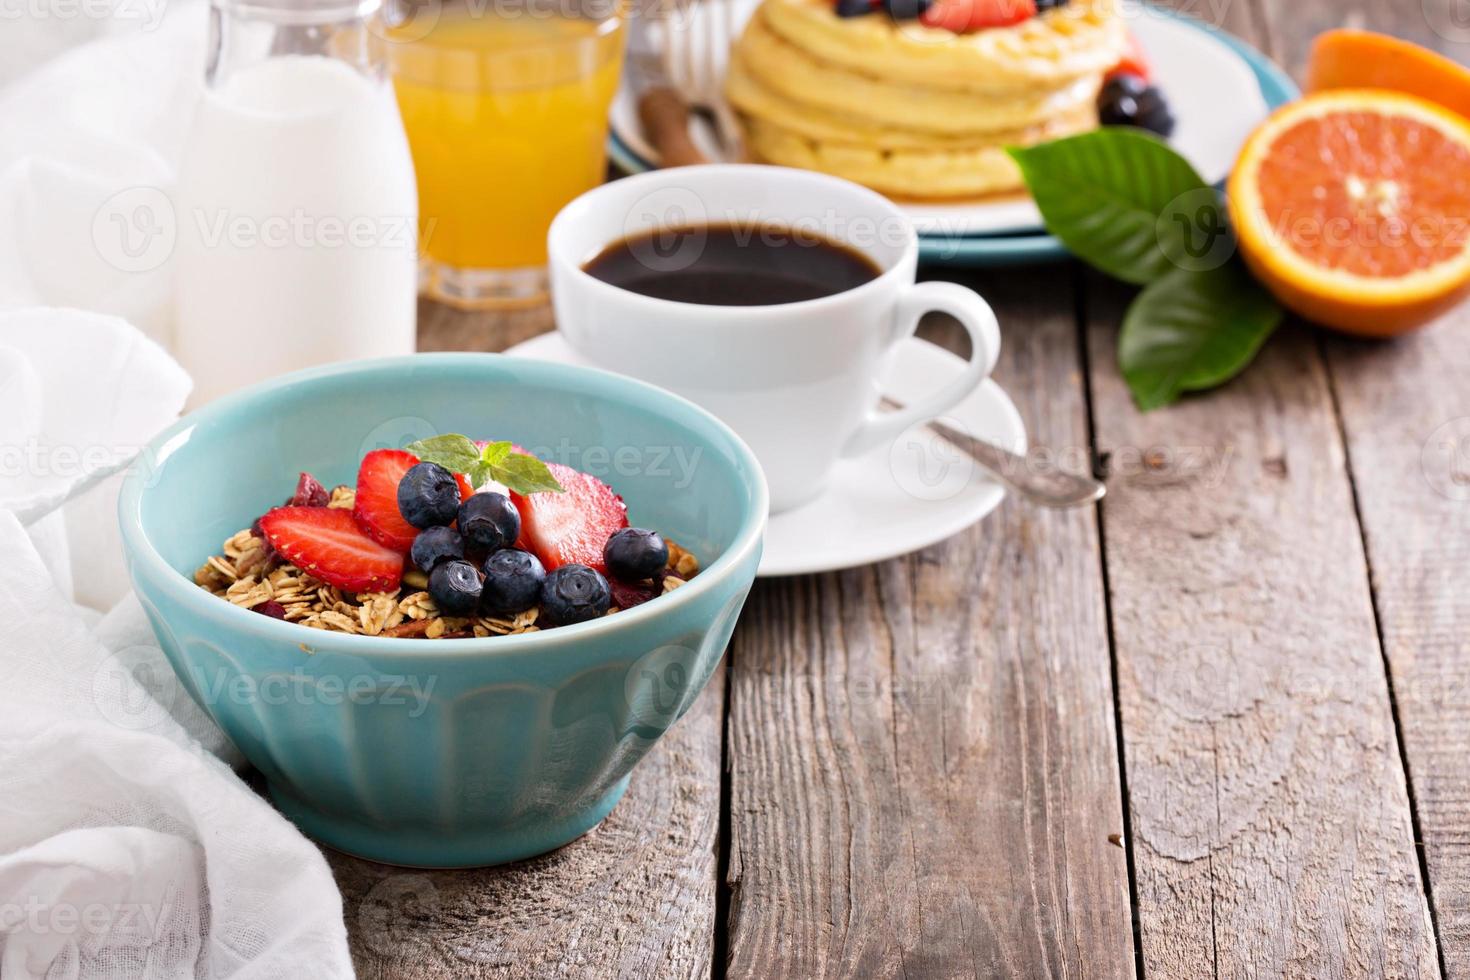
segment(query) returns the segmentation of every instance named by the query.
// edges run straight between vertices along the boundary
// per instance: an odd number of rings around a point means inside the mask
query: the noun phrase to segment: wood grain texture
[[[1327,360],[1348,448],[1385,655],[1389,663],[1445,971],[1449,977],[1470,977],[1470,765],[1470,641],[1470,399],[1464,380],[1470,372],[1470,309],[1462,308],[1421,332],[1385,344],[1326,337]],[[1301,66],[1315,31],[1338,22],[1388,32],[1425,45],[1470,64],[1470,21],[1456,0],[1402,3],[1391,0],[1357,0],[1342,4],[1271,5],[1272,31],[1288,64]]]
[[[1410,811],[1371,604],[1365,561],[1327,380],[1314,336],[1295,326],[1280,333],[1244,375],[1224,388],[1144,416],[1136,411],[1117,370],[1113,349],[1125,290],[1090,278],[1088,308],[1095,423],[1100,451],[1110,454],[1109,494],[1102,507],[1145,974],[1149,976],[1436,977],[1434,940],[1412,839]]]
[[[1384,646],[1388,658],[1421,831],[1447,976],[1470,977],[1470,716],[1470,415],[1470,395],[1463,382],[1470,370],[1470,310],[1460,310],[1426,332],[1388,344],[1332,341],[1327,349],[1348,442]]]
[[[843,573],[760,582],[732,648],[727,762],[731,787],[729,975],[733,977],[1123,977],[1134,972],[1124,850],[1109,841],[1123,831],[1095,511],[1045,512],[1008,502],[982,524],[917,555]],[[1067,450],[1085,465],[1087,436],[1067,266],[1057,270],[992,274],[972,280],[996,305],[1006,335],[999,378],[1016,397],[1035,441]]]
[[[1298,80],[1302,79],[1313,40],[1323,31],[1341,27],[1372,30],[1391,34],[1435,49],[1463,63],[1470,59],[1470,18],[1458,0],[1298,0],[1249,0],[1256,11],[1261,33],[1246,35]]]
[[[375,864],[328,851],[342,894],[354,965],[363,980],[415,978],[587,978],[702,978],[710,975],[714,952],[724,674],[722,667],[696,704],[634,771],[629,791],[604,823],[579,840],[550,854],[511,866],[467,871],[418,871]],[[425,349],[500,349],[550,326],[550,310],[470,315],[423,303],[420,315],[420,346]]]
[[[691,710],[636,769],[628,792],[604,823],[582,838],[557,851],[516,865],[468,871],[418,871],[384,866],[328,852],[341,891],[354,964],[362,980],[413,978],[587,978],[708,978],[713,960],[717,845],[720,805],[720,733],[724,671],[720,672]]]
[[[501,351],[554,328],[554,318],[549,304],[539,304],[524,309],[501,311],[463,312],[421,297],[418,307],[418,350],[423,351]]]

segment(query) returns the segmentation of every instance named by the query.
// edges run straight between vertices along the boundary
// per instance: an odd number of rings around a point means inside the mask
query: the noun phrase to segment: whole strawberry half
[[[920,20],[924,25],[963,34],[989,28],[1006,27],[1025,21],[1036,15],[1037,7],[1035,0],[937,0],[921,15]]]
[[[359,466],[353,515],[366,534],[379,543],[405,554],[411,547],[419,530],[403,518],[397,503],[397,489],[405,473],[420,461],[417,457],[403,450],[379,449],[367,453]]]
[[[1152,67],[1147,55],[1135,35],[1129,32],[1124,53],[1117,64],[1106,73],[1105,80],[1120,75],[1136,75],[1146,83],[1152,81]]]
[[[621,498],[606,484],[594,477],[560,464],[548,463],[548,468],[565,492],[540,492],[527,495],[511,493],[522,519],[522,533],[519,545],[537,555],[547,572],[568,564],[583,564],[605,572],[603,550],[608,538],[617,530],[628,526],[626,507]]]
[[[262,532],[271,546],[295,566],[326,583],[351,592],[393,591],[399,587],[404,561],[402,554],[379,543],[363,532],[353,514],[344,509],[288,506],[274,509],[260,519]]]
[[[383,449],[369,452],[359,466],[353,514],[366,533],[381,544],[406,554],[420,530],[402,517],[397,500],[397,488],[406,472],[420,461],[417,457],[403,450]],[[467,499],[474,491],[465,474],[455,474],[462,499]]]

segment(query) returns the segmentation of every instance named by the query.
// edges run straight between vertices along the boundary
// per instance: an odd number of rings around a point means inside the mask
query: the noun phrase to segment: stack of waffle
[[[726,95],[742,116],[752,155],[766,162],[815,170],[851,179],[894,197],[917,200],[963,199],[1020,191],[1021,176],[1003,148],[1028,145],[1092,129],[1097,125],[1095,101],[1104,73],[1119,60],[1127,41],[1115,0],[1073,0],[1016,25],[961,34],[883,15],[838,18],[829,0],[763,0],[732,53]]]

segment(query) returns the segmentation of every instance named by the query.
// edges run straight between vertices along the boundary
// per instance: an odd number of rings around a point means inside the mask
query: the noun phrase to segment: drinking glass
[[[621,72],[625,22],[619,0],[391,0],[384,8],[384,31],[397,98],[410,144],[418,182],[422,288],[431,296],[459,307],[478,308],[529,305],[546,299],[546,234],[553,216],[569,201],[600,183],[605,176],[608,112]]]

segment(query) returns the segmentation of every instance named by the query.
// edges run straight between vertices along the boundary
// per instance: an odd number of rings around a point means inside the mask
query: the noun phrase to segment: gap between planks
[[[1125,850],[1135,975],[1138,980],[1143,980],[1145,972],[1132,821],[1132,805],[1129,793],[1126,760],[1126,737],[1119,691],[1119,671],[1112,602],[1112,588],[1108,568],[1107,536],[1103,510],[1107,501],[1105,497],[1094,504],[1108,652],[1123,829],[1121,844]],[[1071,268],[1074,285],[1074,312],[1077,335],[1078,367],[1081,374],[1086,430],[1095,478],[1106,482],[1106,464],[1099,454],[1091,365],[1094,355],[1088,329],[1087,302],[1088,295],[1087,278],[1080,262],[1072,261]]]
[[[1318,353],[1324,365],[1329,396],[1345,458],[1345,470],[1365,561],[1369,575],[1369,588],[1373,619],[1383,665],[1390,713],[1405,781],[1413,839],[1441,977],[1448,977],[1432,880],[1430,876],[1414,781],[1383,623],[1379,595],[1373,572],[1372,553],[1366,529],[1363,505],[1359,490],[1348,428],[1346,424],[1336,377],[1327,354],[1324,339],[1318,336]]]

